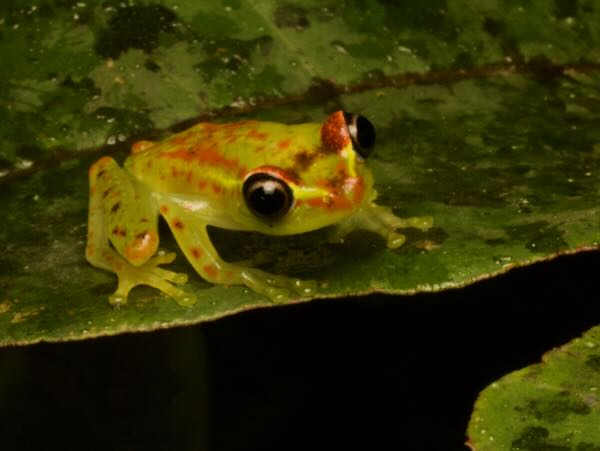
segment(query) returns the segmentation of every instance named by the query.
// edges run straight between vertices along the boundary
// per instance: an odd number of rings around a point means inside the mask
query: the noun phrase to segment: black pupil
[[[278,214],[286,203],[285,194],[280,189],[266,190],[264,186],[261,186],[254,189],[250,195],[250,203],[255,211],[265,216],[273,216]]]
[[[356,120],[357,135],[357,140],[360,147],[364,149],[370,149],[374,147],[375,141],[375,131],[374,127],[369,120],[362,116],[358,116]]]

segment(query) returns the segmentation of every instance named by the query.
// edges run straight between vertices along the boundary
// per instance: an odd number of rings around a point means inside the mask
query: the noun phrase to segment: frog
[[[89,168],[89,202],[86,259],[93,266],[115,273],[118,278],[117,290],[109,296],[109,303],[117,307],[126,305],[131,289],[139,285],[147,285],[159,290],[183,306],[193,305],[198,299],[183,287],[189,276],[161,267],[175,260],[176,253],[159,250],[159,217],[164,218],[179,248],[198,275],[212,284],[245,286],[275,302],[314,296],[317,291],[317,282],[267,272],[248,263],[224,262],[209,237],[208,226],[275,236],[300,234],[331,226],[330,242],[342,242],[351,231],[362,229],[381,235],[389,249],[396,249],[404,244],[407,237],[398,230],[411,227],[426,231],[432,227],[433,221],[430,216],[406,218],[397,217],[389,207],[376,204],[377,192],[374,187],[374,175],[365,162],[375,147],[376,133],[374,125],[364,116],[339,110],[329,114],[324,121],[290,124],[249,119],[223,123],[200,122],[190,128],[159,141],[137,141],[121,168],[111,156],[102,157]]]

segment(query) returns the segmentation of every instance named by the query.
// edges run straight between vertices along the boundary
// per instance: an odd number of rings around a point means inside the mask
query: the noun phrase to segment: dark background
[[[597,294],[600,271],[600,252],[591,252],[530,266],[463,289],[409,297],[378,295],[337,300],[323,300],[299,305],[251,311],[200,326],[62,344],[48,344],[0,350],[0,450],[58,449],[67,450],[282,450],[349,449],[466,450],[464,433],[478,392],[502,375],[540,360],[543,353],[574,338],[600,322],[600,305]]]

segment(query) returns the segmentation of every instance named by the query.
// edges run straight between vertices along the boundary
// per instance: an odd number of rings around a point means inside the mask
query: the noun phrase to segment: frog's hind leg
[[[312,295],[316,292],[316,282],[309,280],[302,280],[268,273],[259,269],[226,262],[221,259],[213,245],[206,229],[206,224],[195,214],[186,210],[176,203],[161,200],[160,211],[171,229],[181,249],[196,271],[207,281],[218,284],[235,285],[244,285],[268,297],[275,302],[285,301],[293,297],[304,297]]]
[[[104,157],[90,167],[90,199],[88,223],[88,240],[86,250],[86,258],[92,265],[116,273],[119,279],[119,284],[115,293],[108,298],[112,305],[121,305],[126,303],[128,294],[133,287],[143,284],[152,286],[175,298],[181,305],[193,302],[192,297],[173,285],[185,283],[187,276],[159,268],[160,264],[170,263],[175,258],[175,254],[160,255],[153,257],[158,247],[158,232],[157,227],[158,213],[151,197],[141,186],[137,186],[124,170],[120,168],[112,158]]]

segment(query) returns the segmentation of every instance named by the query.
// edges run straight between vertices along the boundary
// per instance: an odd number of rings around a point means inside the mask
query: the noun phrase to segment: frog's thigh
[[[108,238],[118,253],[134,266],[140,266],[149,260],[158,248],[158,232],[157,227],[158,213],[150,193],[130,178],[128,174],[111,158],[105,157],[94,164],[90,170],[90,187],[91,191],[90,212],[90,229],[96,231],[103,228],[104,236]]]
[[[223,261],[214,247],[207,232],[205,223],[191,212],[184,209],[175,203],[166,201],[160,203],[160,211],[166,220],[174,235],[180,247],[193,267],[203,278],[212,283],[245,285],[275,301],[281,301],[291,298],[291,291],[307,297],[316,291],[316,284],[312,281],[304,281],[271,274],[258,269],[240,266]]]
[[[186,282],[186,276],[162,269],[157,266],[171,261],[175,258],[175,254],[160,255],[134,267],[131,262],[117,253],[110,245],[109,241],[117,243],[123,251],[127,251],[127,244],[123,245],[123,241],[110,239],[115,227],[120,227],[115,215],[111,215],[112,210],[122,210],[116,207],[118,201],[124,205],[137,195],[126,173],[110,157],[104,157],[90,168],[90,199],[88,223],[88,240],[86,250],[86,258],[93,265],[116,273],[120,281],[116,292],[108,299],[113,305],[121,305],[126,303],[129,290],[138,285],[145,284],[156,288],[175,298],[181,305],[188,305],[194,301],[193,297],[172,285]],[[119,218],[127,222],[146,217],[147,206],[136,209],[134,205],[128,214],[124,210]],[[139,222],[144,225],[142,229],[156,233],[157,213],[147,217],[148,221]],[[149,257],[154,253],[154,249],[146,247]],[[119,232],[118,237],[124,238]],[[136,227],[130,227],[131,231]]]

